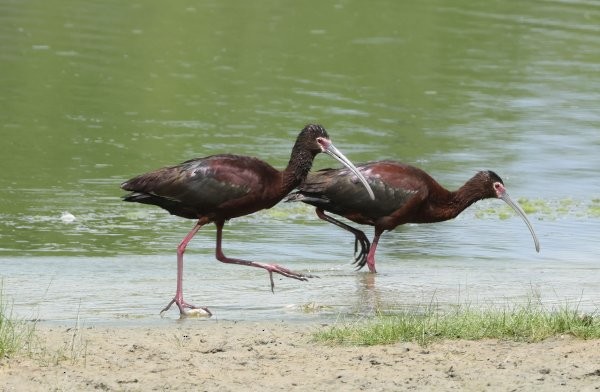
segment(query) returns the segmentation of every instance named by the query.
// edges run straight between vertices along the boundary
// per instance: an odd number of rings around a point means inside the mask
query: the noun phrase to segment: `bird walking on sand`
[[[287,197],[286,201],[301,201],[316,207],[316,213],[319,218],[351,232],[355,237],[355,254],[359,252],[354,261],[360,270],[366,263],[371,272],[376,272],[375,263],[375,254],[378,242],[383,231],[392,230],[400,225],[408,223],[431,223],[453,219],[468,207],[479,200],[489,198],[497,198],[503,200],[521,216],[532,234],[536,249],[539,253],[539,242],[533,228],[526,215],[519,205],[510,198],[500,177],[492,171],[480,171],[456,191],[450,191],[444,188],[428,174],[419,168],[395,161],[387,160],[363,164],[357,167],[369,184],[375,195],[375,199],[366,198],[357,185],[357,177],[344,168],[336,169],[326,169],[310,174],[297,190]],[[374,226],[374,237],[371,244],[363,232],[326,214],[325,211],[344,217],[356,223]]]
[[[326,131],[321,125],[311,125],[306,126],[299,134],[293,147],[288,165],[282,172],[265,162],[253,157],[225,154],[216,155],[188,160],[176,166],[165,167],[133,178],[121,184],[121,188],[132,193],[123,197],[124,201],[156,205],[179,217],[198,220],[196,224],[177,247],[177,283],[175,296],[161,312],[166,312],[174,302],[178,306],[181,316],[204,313],[210,317],[211,313],[206,307],[199,307],[186,302],[183,297],[183,255],[188,244],[201,227],[213,221],[217,227],[216,244],[216,259],[222,262],[262,268],[268,271],[272,290],[274,289],[273,272],[287,277],[304,281],[313,276],[295,272],[276,264],[267,264],[226,257],[222,249],[222,229],[227,220],[273,207],[277,203],[305,179],[317,154],[323,152],[335,158],[351,170],[367,190],[365,194],[372,198],[373,194],[366,181],[354,166],[332,143]]]

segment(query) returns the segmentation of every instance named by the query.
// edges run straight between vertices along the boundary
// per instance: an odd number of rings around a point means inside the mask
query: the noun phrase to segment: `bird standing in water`
[[[262,268],[269,272],[272,291],[274,287],[273,272],[291,278],[304,281],[313,276],[297,273],[276,264],[267,264],[226,257],[222,250],[222,231],[225,221],[261,210],[271,208],[305,179],[317,154],[323,152],[335,158],[351,170],[368,190],[364,193],[371,199],[373,194],[366,181],[349,160],[332,144],[325,129],[319,125],[307,125],[299,134],[292,150],[288,166],[281,172],[267,163],[253,157],[225,154],[192,159],[175,166],[165,167],[133,178],[121,184],[121,188],[132,192],[123,198],[124,201],[156,205],[177,216],[197,220],[196,225],[181,242],[177,249],[177,284],[175,296],[161,312],[167,311],[174,302],[178,306],[181,316],[204,312],[210,317],[211,313],[206,307],[198,307],[184,301],[182,284],[183,278],[183,255],[187,245],[200,228],[206,224],[214,222],[217,228],[216,249],[216,258],[222,262]]]
[[[380,236],[386,230],[392,230],[400,225],[408,223],[431,223],[453,219],[473,203],[479,200],[489,198],[498,198],[503,200],[521,216],[527,225],[533,237],[536,249],[539,253],[539,243],[532,226],[522,209],[509,197],[502,180],[497,174],[491,171],[480,171],[456,191],[450,191],[444,188],[428,174],[419,168],[398,162],[386,160],[358,165],[358,169],[367,180],[375,195],[375,200],[366,197],[357,185],[357,177],[344,168],[336,169],[326,169],[310,174],[305,182],[300,185],[297,191],[288,196],[287,201],[300,201],[315,206],[317,215],[321,219],[334,224],[354,234],[355,238],[355,254],[360,244],[360,251],[355,260],[359,270],[366,264],[371,272],[375,272],[375,253]],[[363,232],[326,214],[325,211],[342,216],[356,223],[374,226],[375,230],[372,245]]]

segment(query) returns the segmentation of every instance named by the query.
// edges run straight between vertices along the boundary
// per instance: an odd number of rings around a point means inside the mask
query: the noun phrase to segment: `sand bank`
[[[89,327],[80,329],[38,326],[39,341],[34,343],[34,355],[21,355],[0,361],[0,391],[69,391],[92,390],[125,391],[176,390],[204,391],[316,391],[349,390],[388,391],[399,390],[595,391],[600,390],[600,340],[584,341],[565,336],[533,344],[492,340],[474,341],[445,341],[424,348],[412,342],[372,347],[329,346],[313,340],[312,333],[323,326],[312,324],[230,322],[209,320],[188,320],[182,323],[156,327]]]

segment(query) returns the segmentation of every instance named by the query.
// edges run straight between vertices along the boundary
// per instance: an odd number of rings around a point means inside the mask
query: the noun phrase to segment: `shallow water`
[[[186,252],[185,295],[190,302],[210,307],[218,319],[328,320],[346,315],[370,314],[376,309],[400,309],[432,303],[444,305],[541,301],[549,306],[574,305],[585,311],[597,311],[600,301],[597,237],[600,232],[600,94],[600,5],[584,1],[497,2],[478,5],[431,0],[412,4],[382,2],[379,7],[356,1],[310,2],[292,6],[273,1],[250,5],[243,2],[206,2],[192,7],[180,1],[165,9],[156,2],[129,4],[113,1],[77,3],[32,1],[0,2],[0,94],[2,138],[0,145],[0,274],[4,293],[19,316],[55,322],[121,323],[162,322],[157,313],[173,295],[175,287],[175,246],[194,224],[152,207],[120,202],[119,183],[137,174],[197,156],[229,152],[258,156],[278,167],[285,166],[296,133],[308,122],[323,123],[337,147],[355,162],[391,158],[421,166],[448,188],[456,188],[479,169],[492,169],[502,176],[511,196],[525,206],[541,241],[541,254],[536,254],[526,226],[498,200],[479,202],[453,221],[430,225],[407,225],[383,236],[377,254],[378,275],[352,270],[353,241],[347,233],[317,220],[309,206],[286,204],[228,223],[223,244],[228,255],[278,264],[320,276],[307,282],[278,278],[272,295],[266,271],[222,264],[214,259],[214,226],[203,228]],[[337,165],[328,157],[318,156],[314,168]],[[76,218],[71,223],[60,218],[66,210]],[[166,320],[178,317],[172,310]]]

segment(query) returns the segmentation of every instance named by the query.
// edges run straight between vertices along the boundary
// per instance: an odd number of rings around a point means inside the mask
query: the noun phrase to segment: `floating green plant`
[[[535,214],[539,213],[546,214],[552,214],[553,209],[548,202],[542,199],[534,199],[520,198],[518,201],[524,211],[528,214]]]
[[[587,214],[592,217],[600,217],[600,199],[593,199],[590,205],[588,205]]]
[[[581,218],[596,218],[600,217],[600,198],[595,198],[588,202],[583,201],[568,197],[563,199],[555,200],[534,199],[522,198],[518,199],[518,202],[526,214],[533,218],[544,219],[556,219],[569,216]],[[508,219],[515,215],[513,211],[507,206],[499,204],[489,204],[484,208],[480,208],[474,214],[478,218],[496,217],[500,219]]]

